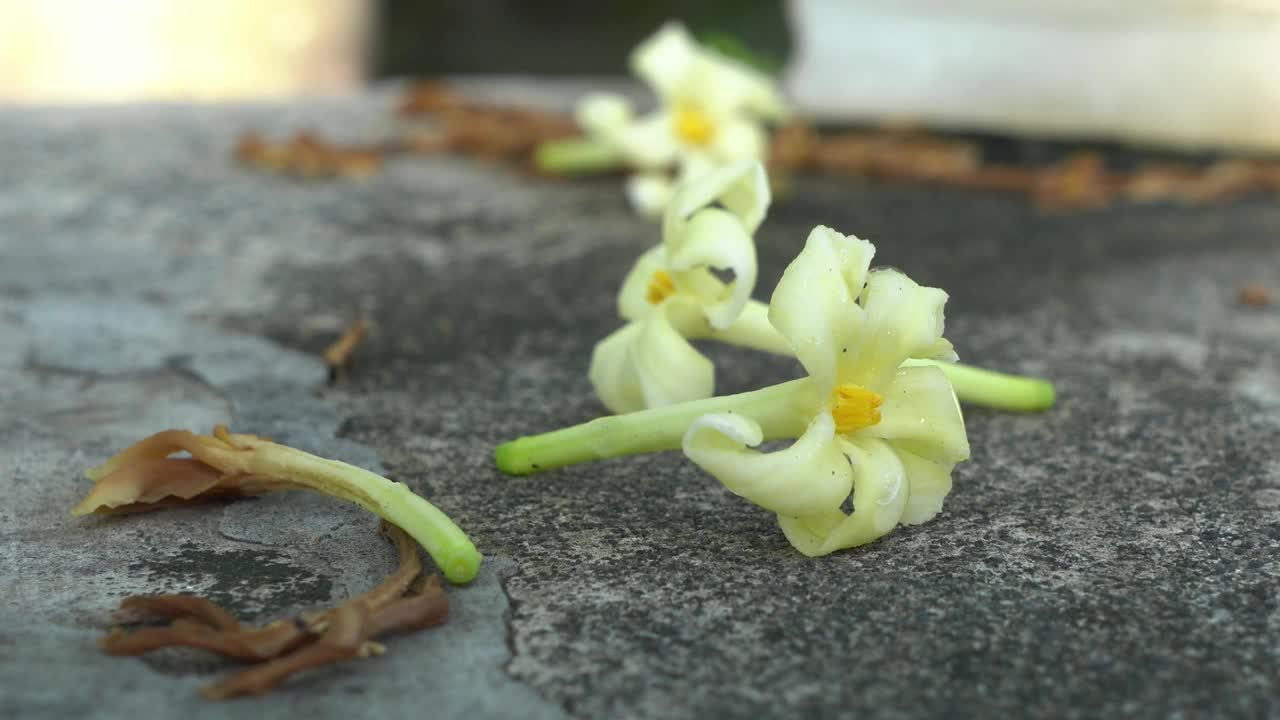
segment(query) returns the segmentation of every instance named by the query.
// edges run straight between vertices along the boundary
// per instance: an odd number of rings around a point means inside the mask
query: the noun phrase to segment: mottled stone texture
[[[967,362],[1054,378],[1061,403],[1044,416],[967,412],[973,450],[940,517],[861,549],[814,561],[790,550],[770,515],[730,494],[676,453],[606,462],[513,480],[492,469],[491,448],[502,439],[589,419],[601,411],[585,378],[591,344],[618,325],[612,297],[631,260],[657,239],[655,228],[629,213],[618,180],[544,181],[459,158],[402,159],[368,182],[300,183],[235,168],[227,153],[238,130],[317,127],[347,138],[370,137],[386,119],[386,96],[346,102],[247,107],[0,110],[0,566],[0,716],[33,717],[260,714],[265,717],[996,717],[1262,717],[1280,712],[1280,354],[1280,311],[1237,306],[1234,287],[1249,281],[1280,290],[1280,202],[1262,198],[1209,207],[1135,206],[1044,215],[1017,198],[841,179],[796,178],[759,231],[762,299],[818,222],[875,240],[881,261],[949,291],[948,333]],[[210,706],[193,689],[227,666],[191,652],[134,660],[108,660],[92,644],[122,594],[182,590],[208,593],[246,614],[267,616],[360,592],[393,562],[369,514],[308,494],[114,519],[71,520],[65,512],[87,486],[79,471],[149,431],[230,420],[236,427],[380,470],[427,495],[469,531],[490,560],[476,585],[451,591],[456,614],[446,628],[392,641],[386,657],[320,672],[265,700]],[[793,362],[714,347],[721,391],[743,390],[797,375]],[[315,355],[359,309],[375,321],[349,377],[328,389]]]

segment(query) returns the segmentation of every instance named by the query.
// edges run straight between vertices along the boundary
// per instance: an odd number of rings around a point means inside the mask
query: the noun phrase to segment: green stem
[[[747,415],[760,424],[766,440],[800,436],[811,417],[819,399],[810,378],[803,378],[758,390],[729,396],[716,397],[620,415],[602,417],[579,425],[538,435],[522,437],[498,446],[494,458],[499,469],[508,474],[523,475],[582,462],[679,448],[686,430],[698,418],[708,413],[731,412]]]
[[[1036,378],[1012,375],[961,364],[920,359],[912,359],[905,362],[905,366],[920,366],[931,365],[940,368],[951,382],[959,399],[968,403],[1001,410],[1033,412],[1047,410],[1054,405],[1056,393],[1053,384],[1046,380]]]
[[[567,175],[572,174],[587,174],[611,170],[622,166],[622,158],[611,146],[589,138],[580,137],[561,140],[548,141],[539,145],[534,154],[534,163],[539,170],[551,174]]]
[[[919,359],[912,359],[904,364],[911,366],[931,365],[940,368],[952,383],[958,398],[966,403],[1003,410],[1018,411],[1042,411],[1051,408],[1056,400],[1054,386],[1046,380],[997,372],[962,364]],[[710,333],[707,337],[724,342],[775,354],[789,356],[793,354],[790,346],[768,321],[768,305],[750,299],[737,320],[728,328]]]
[[[204,453],[210,461],[222,457],[222,462],[210,462],[226,472],[233,468],[245,474],[283,480],[289,484],[312,489],[359,505],[401,528],[421,544],[450,582],[461,584],[471,582],[477,575],[482,557],[466,534],[443,512],[402,483],[392,481],[373,472],[340,461],[321,458],[291,447],[280,445],[251,436],[235,435],[233,439],[249,452],[210,449]]]

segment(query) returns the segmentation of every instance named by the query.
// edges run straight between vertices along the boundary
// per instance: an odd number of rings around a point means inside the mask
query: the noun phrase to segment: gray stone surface
[[[974,457],[957,470],[956,487],[940,517],[864,548],[813,561],[791,551],[768,514],[734,497],[675,453],[599,463],[513,480],[491,468],[490,450],[500,440],[588,419],[600,411],[585,377],[590,346],[617,325],[611,297],[631,260],[656,239],[655,229],[628,213],[617,180],[543,182],[460,158],[400,159],[369,181],[302,184],[235,168],[226,154],[239,130],[315,127],[345,138],[374,136],[385,119],[386,96],[277,106],[0,110],[0,583],[0,717],[262,714],[266,717],[954,717],[1266,717],[1280,713],[1280,354],[1280,312],[1236,306],[1233,288],[1248,281],[1280,289],[1280,203],[1264,198],[1208,207],[1126,207],[1048,216],[1011,197],[844,180],[799,178],[760,230],[762,298],[817,222],[876,240],[881,260],[951,292],[947,332],[966,361],[1054,378],[1062,401],[1045,416],[967,412]],[[442,629],[391,640],[388,656],[312,674],[267,699],[207,705],[193,691],[228,666],[193,652],[117,661],[93,646],[121,595],[165,591],[206,592],[247,615],[272,616],[362,591],[393,562],[367,513],[306,494],[121,518],[72,520],[66,511],[87,488],[80,472],[136,438],[171,425],[203,429],[218,421],[387,473],[425,494],[467,529],[488,559],[478,582],[451,592],[455,613]],[[329,389],[315,355],[358,309],[375,321],[353,373]],[[721,391],[742,390],[794,376],[793,363],[715,347]]]

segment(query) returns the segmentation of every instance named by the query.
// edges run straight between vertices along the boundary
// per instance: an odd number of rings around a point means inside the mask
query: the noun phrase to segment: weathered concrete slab
[[[597,415],[585,373],[591,344],[616,326],[612,295],[633,257],[657,239],[653,228],[628,213],[617,182],[540,182],[461,159],[398,160],[368,182],[302,184],[237,169],[226,154],[239,130],[316,127],[347,138],[377,133],[386,98],[280,107],[0,110],[0,488],[0,582],[0,716],[183,715],[520,717],[995,716],[1258,717],[1276,713],[1280,684],[1280,311],[1236,306],[1233,288],[1248,281],[1280,289],[1280,203],[1266,198],[1210,207],[1129,207],[1047,216],[1013,198],[850,181],[799,179],[761,228],[762,298],[817,222],[876,240],[881,260],[951,292],[947,332],[968,362],[1050,376],[1059,383],[1060,407],[1043,417],[968,412],[973,451],[940,518],[857,551],[811,561],[790,550],[768,514],[732,496],[674,452],[510,480],[491,469],[490,450],[501,440]],[[79,472],[135,438],[171,425],[201,428],[230,419],[236,427],[386,472],[430,497],[470,532],[489,559],[476,585],[451,591],[456,613],[443,629],[392,641],[388,656],[318,673],[267,699],[209,706],[193,690],[225,666],[196,654],[113,661],[93,647],[119,597],[131,593],[186,590],[211,594],[245,613],[271,615],[361,592],[392,564],[367,513],[304,495],[114,519],[74,521],[65,512],[87,486]],[[350,377],[326,390],[315,355],[358,308],[376,323]],[[736,391],[794,376],[789,362],[716,348],[721,390]]]

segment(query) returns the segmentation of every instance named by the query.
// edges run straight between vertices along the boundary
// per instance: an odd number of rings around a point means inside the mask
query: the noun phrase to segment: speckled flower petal
[[[852,351],[841,358],[841,377],[872,389],[889,381],[898,367],[908,358],[933,358],[954,360],[955,356],[950,344],[942,337],[944,329],[944,308],[948,295],[940,289],[920,286],[898,270],[880,269],[869,273],[860,301],[866,313],[866,322],[858,339],[856,352]]]
[[[863,310],[855,303],[874,252],[872,243],[819,226],[810,233],[805,247],[786,269],[772,296],[769,313],[769,321],[789,342],[796,356],[820,387],[830,389],[836,385],[839,357],[858,351],[851,343],[857,339],[863,320]]]
[[[969,458],[970,450],[963,418],[952,384],[940,369],[930,366],[900,367],[888,383],[878,388],[884,404],[880,407],[881,421],[877,424],[863,429],[860,434],[892,441],[895,447],[905,448],[929,460],[946,464],[952,464]]]
[[[834,424],[827,413],[816,416],[804,434],[786,449],[765,453],[747,449],[759,444],[763,438],[762,428],[752,419],[732,413],[716,413],[703,416],[690,425],[683,439],[683,451],[692,461],[717,478],[732,492],[774,512],[790,515],[807,515],[838,507],[848,495],[853,481],[853,471],[834,438]]]
[[[821,556],[839,550],[869,543],[893,530],[901,520],[908,500],[909,488],[906,468],[896,452],[884,441],[867,438],[860,438],[844,446],[853,467],[853,513],[845,517],[840,510],[827,511],[806,517],[795,517],[779,514],[779,523],[791,544],[807,556]]]
[[[668,266],[675,272],[677,285],[683,289],[688,288],[700,301],[702,311],[713,329],[725,329],[733,323],[750,297],[756,281],[757,265],[754,243],[737,216],[718,208],[706,208],[695,214],[684,227],[683,235],[677,242],[668,244]],[[726,284],[705,272],[705,268],[731,271],[733,278]],[[696,269],[704,272],[690,273]]]

